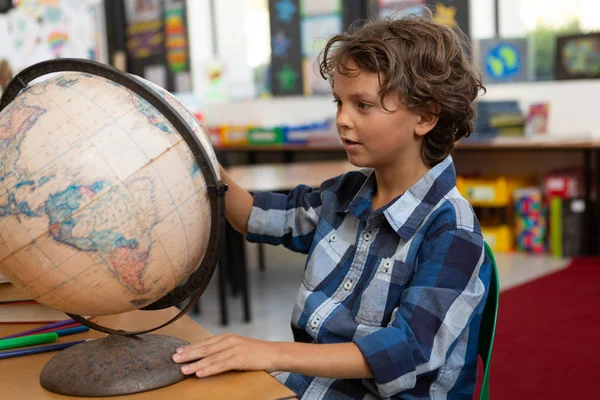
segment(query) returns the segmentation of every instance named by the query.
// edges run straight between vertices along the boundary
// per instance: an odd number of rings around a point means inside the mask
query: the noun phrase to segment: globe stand
[[[40,376],[40,383],[47,390],[64,395],[84,397],[101,397],[122,395],[152,390],[179,382],[187,377],[180,372],[181,365],[175,363],[170,359],[178,347],[189,343],[180,339],[165,335],[147,334],[136,336],[126,336],[113,334],[106,337],[85,342],[63,350],[46,364]]]
[[[168,321],[154,328],[131,332],[116,330],[99,325],[81,316],[67,313],[74,320],[95,330],[109,334],[106,338],[96,339],[67,348],[51,359],[46,365],[40,377],[41,385],[48,390],[60,394],[84,397],[114,396],[147,391],[179,382],[187,377],[180,372],[180,366],[171,360],[177,348],[188,343],[173,337],[148,333],[169,325],[184,315],[198,300],[206,288],[216,268],[219,247],[224,241],[225,204],[224,197],[227,187],[220,179],[205,149],[183,118],[168,102],[147,86],[136,79],[109,66],[88,60],[74,59],[57,59],[42,62],[24,69],[11,80],[0,98],[0,112],[6,107],[35,79],[48,74],[66,71],[73,71],[100,76],[125,87],[148,102],[171,123],[187,144],[206,182],[206,187],[211,209],[211,230],[206,254],[194,271],[184,282],[160,299],[140,310],[159,310],[179,304],[185,300],[191,298],[186,307]]]

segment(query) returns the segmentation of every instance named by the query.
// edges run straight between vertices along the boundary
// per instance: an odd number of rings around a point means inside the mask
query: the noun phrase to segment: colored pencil
[[[56,341],[58,338],[58,334],[53,332],[53,333],[36,334],[30,335],[14,338],[4,339],[0,340],[0,350],[10,349],[20,347],[29,346],[48,343]]]
[[[86,339],[77,341],[53,344],[54,345],[43,346],[13,350],[0,352],[0,359],[2,359],[21,356],[35,354],[52,351],[62,350],[77,344],[95,339]]]
[[[6,339],[21,336],[28,335],[34,333],[38,333],[45,330],[57,328],[76,323],[73,319],[67,319],[67,320],[56,322],[49,324],[36,328],[10,335],[0,338],[1,339]]]

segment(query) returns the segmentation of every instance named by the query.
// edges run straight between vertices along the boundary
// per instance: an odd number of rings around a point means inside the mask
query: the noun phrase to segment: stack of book
[[[526,119],[521,110],[517,101],[477,101],[477,115],[474,132],[469,139],[474,140],[482,140],[491,139],[498,136],[522,136],[524,133]]]
[[[17,287],[8,281],[4,276],[0,274],[0,323],[30,323],[53,322],[66,320],[70,318],[65,313],[48,306],[39,303],[34,300],[32,296]]]

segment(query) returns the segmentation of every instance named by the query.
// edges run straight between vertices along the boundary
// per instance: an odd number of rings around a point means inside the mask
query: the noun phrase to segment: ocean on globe
[[[90,74],[70,72],[57,74],[22,91],[0,114],[0,271],[14,284],[33,296],[36,301],[69,313],[100,316],[121,313],[145,307],[169,293],[190,275],[206,253],[211,229],[211,210],[204,177],[183,138],[160,112],[134,92],[110,80]],[[147,81],[137,78],[169,103],[184,119],[200,141],[218,176],[218,163],[204,129],[191,114],[170,93]]]
[[[517,75],[521,69],[521,57],[518,48],[510,43],[503,42],[491,48],[485,55],[484,62],[487,74],[491,77],[497,80],[502,80],[509,79]]]

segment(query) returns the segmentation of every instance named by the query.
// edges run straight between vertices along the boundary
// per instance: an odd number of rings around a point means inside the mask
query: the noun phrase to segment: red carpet
[[[491,366],[491,400],[517,399],[543,399],[547,400],[584,399],[600,398],[596,385],[600,380],[600,258],[575,258],[567,269],[501,293],[497,326]]]

